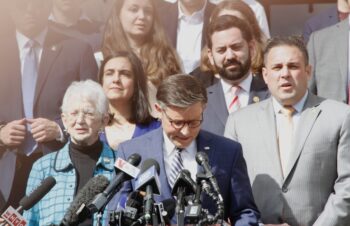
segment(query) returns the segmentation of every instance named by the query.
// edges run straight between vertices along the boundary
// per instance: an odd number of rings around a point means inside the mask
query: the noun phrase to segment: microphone
[[[220,200],[222,201],[223,200],[221,195],[219,187],[216,179],[213,174],[212,175],[211,169],[208,162],[208,157],[206,153],[202,152],[197,152],[196,156],[196,160],[198,164],[202,166],[204,170],[206,175],[207,175],[210,182],[214,190],[217,194],[218,195]]]
[[[90,202],[95,196],[103,191],[109,184],[109,180],[105,176],[101,175],[97,175],[89,180],[84,186],[78,193],[67,210],[59,226],[70,226],[77,225],[84,220],[90,216],[90,212],[85,209],[85,204]]]
[[[19,203],[19,207],[16,209],[10,206],[2,215],[2,217],[7,223],[12,224],[16,224],[18,225],[22,223],[26,223],[24,219],[20,214],[23,210],[27,210],[31,208],[39,201],[55,186],[56,182],[55,178],[51,176],[43,180],[38,187],[31,192],[28,196],[24,196],[20,201]]]
[[[157,161],[153,159],[148,159],[143,162],[143,163],[141,167],[141,173],[138,177],[135,182],[135,190],[143,191],[146,192],[146,196],[144,198],[144,210],[146,222],[149,224],[153,214],[154,201],[153,198],[153,194],[159,194],[160,196],[160,190],[159,173],[160,169],[159,165]]]
[[[102,193],[96,195],[92,202],[87,206],[91,214],[101,211],[110,200],[121,187],[123,182],[130,180],[134,178],[139,174],[139,170],[136,166],[141,162],[141,156],[137,152],[128,157],[130,158],[126,161],[120,158],[117,159],[115,164],[117,173],[115,177],[108,186]]]

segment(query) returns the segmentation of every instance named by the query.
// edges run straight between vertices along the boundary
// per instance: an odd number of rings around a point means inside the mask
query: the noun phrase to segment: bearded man
[[[265,83],[260,75],[251,74],[251,60],[253,55],[253,51],[256,51],[250,26],[244,21],[234,16],[224,15],[210,22],[207,32],[208,55],[210,62],[220,76],[220,81],[213,85],[207,88],[208,100],[207,106],[204,112],[204,119],[202,128],[218,135],[223,135],[228,115],[233,112],[250,104],[259,102],[269,96],[269,92]]]

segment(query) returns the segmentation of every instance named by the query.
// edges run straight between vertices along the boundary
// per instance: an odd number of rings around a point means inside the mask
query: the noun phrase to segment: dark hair
[[[267,56],[271,49],[275,47],[282,46],[289,46],[298,48],[304,57],[305,65],[308,65],[309,63],[309,57],[307,49],[304,43],[302,38],[299,36],[289,36],[285,37],[276,37],[269,39],[266,46],[264,50],[264,61],[266,65]]]
[[[224,15],[216,18],[213,18],[210,22],[208,27],[206,36],[208,48],[212,49],[212,35],[216,32],[223,31],[232,28],[238,28],[241,32],[244,39],[248,42],[252,41],[253,37],[251,28],[247,22],[235,16],[229,15]]]
[[[261,74],[261,70],[263,65],[263,51],[267,38],[260,28],[254,12],[247,3],[241,0],[224,0],[219,3],[212,12],[211,16],[211,20],[218,17],[220,13],[224,10],[235,11],[241,14],[243,18],[240,18],[247,22],[251,28],[253,37],[255,41],[255,49],[254,53],[252,57],[252,62],[251,66],[253,74]],[[209,60],[204,57],[201,66],[204,70],[211,67]]]
[[[170,75],[180,73],[181,69],[177,54],[174,48],[172,48],[165,33],[158,15],[156,4],[154,0],[149,0],[153,7],[153,24],[151,29],[146,38],[146,42],[142,48],[139,56],[144,68],[147,78],[157,87],[162,80]],[[103,55],[106,56],[113,54],[114,51],[133,51],[130,45],[121,23],[120,18],[120,13],[126,0],[116,0],[111,11],[111,13],[106,23],[103,36],[102,51]]]
[[[102,86],[103,84],[104,68],[108,61],[114,58],[126,58],[130,61],[132,69],[133,74],[134,86],[134,92],[131,101],[132,114],[131,119],[132,122],[142,124],[147,124],[153,119],[150,113],[150,104],[148,98],[147,79],[144,72],[141,61],[139,59],[134,53],[126,51],[118,51],[108,56],[102,61],[101,66],[99,72],[99,82]]]
[[[206,104],[207,102],[207,95],[206,90],[198,79],[190,75],[184,74],[178,74],[169,77],[162,82],[159,87],[156,96],[157,100],[162,107],[172,106],[176,107],[185,108],[190,106],[199,102]]]

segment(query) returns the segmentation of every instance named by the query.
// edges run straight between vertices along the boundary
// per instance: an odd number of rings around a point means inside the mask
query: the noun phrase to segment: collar
[[[195,24],[198,24],[203,22],[204,20],[204,13],[207,5],[207,1],[206,0],[204,6],[200,10],[195,12],[191,15],[190,16],[186,16],[183,12],[180,6],[180,2],[178,0],[178,20],[182,20],[181,19],[185,20],[185,21],[190,23],[191,22]]]
[[[305,104],[308,94],[308,90],[307,90],[303,97],[302,97],[300,101],[293,105],[293,107],[296,111],[296,113],[300,113],[302,110]],[[273,106],[275,115],[277,115],[283,107],[273,96],[272,98]]]
[[[55,158],[54,167],[55,171],[68,171],[74,168],[71,159],[69,155],[69,141],[61,150],[57,151]],[[114,169],[115,156],[114,153],[105,142],[102,142],[103,145],[101,154],[97,162],[96,163],[96,168],[101,167],[108,171],[112,172]]]
[[[239,83],[240,88],[249,94],[250,90],[253,77],[251,72],[249,72],[249,74],[244,80]],[[221,83],[223,88],[224,94],[230,93],[231,91],[232,84],[229,83],[222,79],[220,79]]]
[[[164,131],[163,129],[164,144],[165,146],[165,151],[167,156],[171,155],[174,152],[176,148],[175,146],[170,140]],[[188,147],[186,147],[183,151],[191,153],[196,150],[196,142],[197,141],[193,140]]]
[[[32,40],[26,36],[20,32],[21,31],[16,30],[16,37],[18,45],[20,50],[24,49],[25,46],[29,40]],[[45,38],[48,31],[48,29],[46,28],[38,34],[34,39],[40,46],[42,48],[44,44]]]
[[[86,20],[90,22],[92,22],[90,18],[87,16],[85,12],[81,11],[80,17],[79,17],[78,21],[82,20]],[[51,13],[48,18],[49,21],[53,21],[53,22],[57,23],[57,22],[53,14],[54,13]]]

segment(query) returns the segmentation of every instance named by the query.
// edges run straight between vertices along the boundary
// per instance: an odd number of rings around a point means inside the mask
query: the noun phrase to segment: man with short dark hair
[[[0,115],[0,170],[1,174],[0,181],[0,191],[9,205],[18,206],[19,199],[23,198],[29,172],[33,162],[44,154],[59,149],[65,142],[62,123],[60,119],[60,105],[66,89],[72,81],[88,79],[88,78],[96,80],[97,74],[97,66],[91,49],[88,45],[53,31],[47,27],[48,19],[51,8],[51,0],[14,0],[7,3],[12,20],[15,27],[2,34],[0,44],[0,104],[1,108]]]
[[[172,170],[172,165],[177,158],[181,159],[181,169],[185,169],[189,170],[193,179],[199,170],[195,158],[197,152],[203,152],[207,154],[209,158],[209,163],[212,167],[213,173],[217,180],[220,191],[223,197],[224,205],[224,219],[229,220],[234,225],[258,225],[259,213],[253,200],[245,163],[240,145],[233,141],[199,129],[202,121],[202,116],[207,100],[206,92],[198,80],[188,75],[173,75],[166,79],[158,88],[156,108],[161,117],[162,127],[143,136],[131,140],[121,144],[118,149],[118,154],[121,158],[126,159],[135,152],[140,154],[143,160],[150,158],[156,159],[160,166],[160,171],[161,195],[155,197],[156,201],[172,198],[171,191],[175,176]],[[206,196],[202,200],[203,207],[207,209],[214,215],[217,205]],[[128,193],[135,189],[134,182],[127,182],[121,191],[121,195]]]
[[[224,135],[242,144],[244,156],[247,161],[249,176],[251,180],[254,197],[261,213],[263,224],[277,224],[326,226],[339,226],[348,225],[350,221],[350,202],[349,198],[350,186],[350,108],[345,104],[321,98],[308,91],[308,81],[311,77],[311,67],[308,62],[308,54],[302,40],[294,37],[274,38],[267,44],[265,52],[265,65],[263,69],[263,77],[269,88],[272,97],[257,104],[249,106],[229,116]]]
[[[250,104],[258,102],[268,97],[269,93],[261,75],[253,75],[251,71],[251,63],[253,52],[255,50],[252,32],[248,24],[244,21],[234,16],[226,15],[219,17],[211,22],[208,28],[207,35],[208,55],[210,62],[220,76],[220,81],[213,85],[207,88],[208,96],[208,105],[204,113],[204,120],[202,128],[218,135],[223,135],[226,121],[229,113],[233,112]]]

